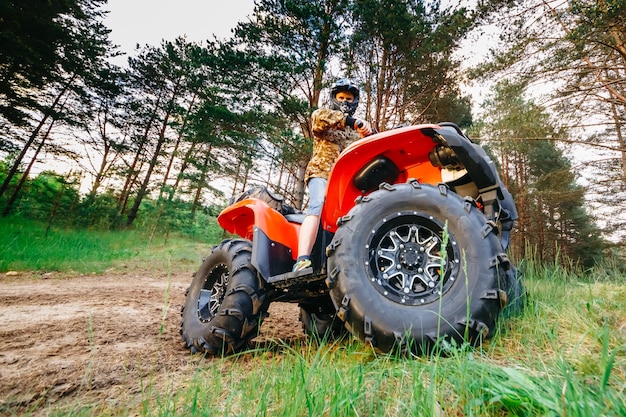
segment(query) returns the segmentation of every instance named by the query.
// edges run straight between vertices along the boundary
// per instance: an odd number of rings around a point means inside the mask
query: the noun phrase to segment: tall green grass
[[[626,279],[616,274],[603,274],[614,279],[592,280],[588,273],[575,275],[557,267],[530,269],[525,278],[528,297],[524,312],[500,323],[495,335],[480,347],[452,346],[445,356],[408,358],[376,353],[362,343],[350,339],[326,343],[271,341],[238,355],[222,358],[191,357],[195,370],[182,378],[177,374],[151,373],[141,381],[140,403],[112,406],[75,404],[74,408],[49,410],[51,415],[233,416],[515,416],[618,417],[626,414]]]
[[[83,273],[100,273],[110,268],[131,265],[135,266],[148,265],[152,268],[158,268],[168,262],[185,267],[192,262],[195,267],[202,253],[207,253],[209,243],[199,243],[173,234],[154,237],[148,232],[135,230],[117,231],[105,231],[76,229],[46,228],[45,223],[14,217],[0,218],[0,272],[15,270],[40,271],[44,272],[55,271]]]
[[[626,289],[623,279],[616,282],[593,282],[584,277],[560,276],[563,272],[550,269],[527,277],[528,300],[524,314],[501,323],[496,336],[477,349],[464,346],[454,346],[446,357],[401,358],[393,355],[379,355],[360,343],[351,341],[331,344],[278,345],[278,351],[263,349],[236,357],[199,361],[196,373],[179,389],[181,381],[164,390],[148,384],[144,394],[142,414],[168,416],[472,416],[625,416],[626,412]]]
[[[522,266],[528,295],[524,313],[501,321],[495,335],[480,347],[453,346],[446,350],[446,356],[408,358],[378,354],[363,344],[350,339],[326,343],[269,341],[239,355],[221,358],[190,357],[194,370],[181,377],[179,372],[146,372],[137,384],[142,390],[137,394],[125,393],[126,401],[107,401],[85,404],[82,398],[69,403],[43,405],[32,413],[56,416],[99,416],[122,415],[163,416],[516,416],[614,417],[626,415],[626,279],[618,270],[599,268],[595,270],[574,272],[556,265],[545,267],[527,260]],[[1,269],[17,269],[22,265],[28,269],[81,268],[86,272],[126,263],[147,264],[156,269],[160,258],[173,259],[188,270],[197,267],[197,253],[189,242],[148,243],[148,237],[134,232],[113,233],[52,231],[47,237],[42,235],[42,226],[16,223],[1,223],[0,249]]]

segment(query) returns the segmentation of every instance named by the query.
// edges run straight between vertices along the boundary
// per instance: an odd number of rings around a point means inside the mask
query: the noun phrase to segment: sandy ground
[[[49,404],[65,402],[73,403],[105,403],[114,408],[117,402],[130,400],[132,396],[140,393],[142,379],[164,372],[173,380],[177,373],[184,379],[190,376],[200,360],[211,360],[197,355],[192,355],[183,348],[179,333],[180,310],[184,300],[184,292],[191,281],[191,273],[170,275],[151,272],[120,273],[113,271],[104,275],[72,276],[55,273],[43,275],[26,273],[0,276],[0,415],[8,415],[44,411]],[[304,338],[296,304],[274,303],[269,308],[270,316],[264,321],[260,335],[255,341],[270,343]]]

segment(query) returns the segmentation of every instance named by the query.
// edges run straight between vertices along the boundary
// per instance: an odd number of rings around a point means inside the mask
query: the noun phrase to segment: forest
[[[622,0],[483,0],[479,1],[405,0],[256,0],[254,14],[234,27],[230,38],[192,42],[182,36],[153,45],[141,45],[119,66],[119,48],[111,42],[104,20],[106,0],[0,1],[0,214],[35,219],[66,227],[116,229],[144,226],[153,229],[177,231],[202,227],[201,222],[217,215],[231,197],[255,185],[266,185],[297,209],[307,201],[303,176],[312,149],[311,112],[325,103],[328,87],[337,77],[349,77],[361,85],[362,97],[357,115],[370,121],[375,130],[384,131],[405,124],[455,122],[496,160],[503,181],[514,196],[519,214],[511,250],[516,259],[532,256],[540,262],[589,267],[601,261],[623,262],[626,240],[626,148],[623,128],[626,117],[626,2]],[[470,92],[470,86],[485,99],[479,104]],[[488,40],[488,53],[476,46]]]

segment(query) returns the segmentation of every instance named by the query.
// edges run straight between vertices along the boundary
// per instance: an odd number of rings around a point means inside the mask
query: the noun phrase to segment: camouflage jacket
[[[360,139],[360,135],[350,127],[345,126],[345,117],[342,112],[325,108],[316,109],[312,114],[312,128],[314,136],[313,154],[307,166],[305,174],[305,184],[311,177],[316,177],[328,179],[331,168],[343,150],[351,143],[356,140]]]

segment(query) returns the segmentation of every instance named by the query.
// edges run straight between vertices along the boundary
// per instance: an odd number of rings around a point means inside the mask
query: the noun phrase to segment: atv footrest
[[[285,272],[287,273],[272,276],[267,279],[267,282],[274,285],[279,288],[284,288],[292,286],[295,284],[305,284],[311,282],[324,280],[324,275],[313,274],[313,267],[309,267],[295,272]]]
[[[285,273],[269,277],[268,282],[270,283],[274,283],[287,280],[308,276],[312,276],[313,272],[313,267],[309,267],[298,271]]]

